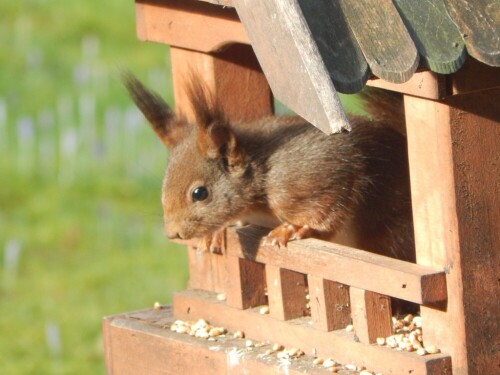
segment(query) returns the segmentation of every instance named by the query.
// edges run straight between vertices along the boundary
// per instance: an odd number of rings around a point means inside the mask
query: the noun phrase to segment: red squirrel
[[[209,238],[212,250],[219,248],[221,230],[235,221],[252,221],[253,217],[264,216],[277,224],[267,237],[274,243],[284,247],[289,240],[311,237],[335,241],[406,261],[415,261],[406,144],[405,136],[392,127],[401,120],[397,108],[403,103],[391,100],[372,98],[372,113],[380,112],[389,119],[382,121],[350,116],[352,131],[330,135],[326,135],[299,116],[269,117],[250,122],[233,123],[228,120],[216,98],[194,77],[186,91],[197,119],[193,124],[174,112],[158,94],[149,90],[133,74],[127,73],[123,79],[132,99],[147,119],[155,132],[169,150],[169,160],[163,183],[162,198],[165,234],[172,239]]]

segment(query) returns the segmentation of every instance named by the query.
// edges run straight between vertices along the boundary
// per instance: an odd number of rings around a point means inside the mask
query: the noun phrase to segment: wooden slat
[[[267,298],[265,294],[266,282],[266,277],[264,265],[256,262],[231,256],[228,256],[226,260],[227,279],[226,290],[226,296],[228,305],[241,309],[244,309],[267,304]]]
[[[442,74],[448,74],[453,73],[460,69],[464,62],[467,55],[464,42],[456,26],[449,17],[444,4],[443,0],[422,0],[418,1],[410,0],[394,0],[394,3],[399,12],[404,23],[407,28],[423,61],[432,71]]]
[[[350,127],[329,73],[319,49],[313,37],[302,12],[299,2],[291,0],[272,0],[255,2],[251,0],[235,0],[233,2],[244,25],[255,52],[276,98],[327,134],[339,132]],[[323,20],[325,27],[328,27],[326,14],[320,13],[316,16]]]
[[[392,335],[392,323],[391,302],[389,297],[360,289],[351,287],[350,290],[350,295],[352,318],[355,333],[360,342],[368,344],[376,342],[377,337],[386,337]]]
[[[311,317],[312,323],[314,328],[325,331],[330,331],[344,328],[351,323],[351,314],[349,294],[349,290],[348,286],[338,283],[322,279],[313,275],[308,275],[308,284],[310,299]]]
[[[416,48],[397,11],[391,1],[369,0],[340,0],[341,7],[350,27],[354,34],[373,73],[378,77],[394,83],[401,83],[407,81],[413,74],[418,66],[419,58]]]
[[[329,280],[391,296],[415,303],[426,304],[446,300],[446,277],[444,272],[352,248],[315,239],[288,242],[288,249],[278,249],[269,245],[258,246],[259,241],[268,232],[251,227],[236,230],[232,229],[228,230],[227,243],[228,255],[249,259],[306,274],[310,274]]]
[[[240,23],[234,8],[227,8],[199,1],[185,0],[167,0],[145,1],[137,0],[136,5],[136,26],[138,39],[144,41],[150,41],[167,44],[173,46],[205,52],[217,51],[224,46],[231,43],[250,43],[244,29]]]
[[[450,94],[456,95],[460,94],[464,94],[472,92],[486,90],[500,87],[500,72],[498,68],[492,67],[482,63],[474,59],[469,58],[461,69],[457,73],[446,77],[451,91]]]
[[[363,88],[370,73],[367,63],[342,13],[340,5],[337,1],[323,0],[310,1],[306,0],[298,1],[304,18],[315,42],[322,59],[329,73],[333,83],[337,91],[347,94],[355,93],[359,91]]]
[[[452,19],[458,27],[464,39],[469,54],[480,61],[492,66],[500,66],[500,3],[496,0],[476,0],[472,1],[466,0],[444,0],[449,14]]]
[[[270,315],[275,318],[281,320],[288,320],[304,316],[306,302],[305,298],[306,294],[306,278],[303,274],[270,265],[266,265],[266,277]]]
[[[406,83],[398,84],[379,79],[371,79],[366,82],[368,86],[376,87],[411,95],[431,99],[440,99],[445,97],[449,94],[446,77],[429,71],[415,73]]]
[[[188,262],[190,271],[188,284],[190,289],[203,289],[221,293],[225,291],[226,287],[226,273],[224,257],[218,254],[213,254],[206,251],[198,249],[196,246],[188,246]]]
[[[438,345],[453,356],[454,374],[492,374],[498,372],[499,350],[492,350],[492,337],[499,337],[500,308],[498,296],[500,292],[498,281],[500,258],[499,246],[500,238],[500,175],[498,171],[500,156],[498,149],[500,142],[500,106],[500,89],[467,95],[454,96],[443,102],[428,101],[413,97],[405,97],[405,104],[416,246],[418,262],[429,266],[446,268],[448,281],[448,302],[439,309],[420,308],[426,325],[424,336],[425,343]]]
[[[402,352],[375,345],[367,345],[356,341],[354,334],[345,332],[345,330],[328,332],[312,329],[310,323],[310,318],[302,318],[289,321],[279,321],[267,315],[262,315],[253,310],[238,310],[227,306],[217,301],[213,293],[198,291],[186,291],[174,294],[174,315],[180,319],[189,320],[203,318],[214,324],[221,325],[231,330],[243,330],[247,336],[255,340],[277,342],[289,347],[297,347],[308,353],[315,351],[323,358],[331,357],[342,363],[354,363],[359,366],[365,366],[371,370],[387,374],[438,375],[451,374],[451,361],[449,356],[445,354],[430,355],[421,357],[413,353]]]

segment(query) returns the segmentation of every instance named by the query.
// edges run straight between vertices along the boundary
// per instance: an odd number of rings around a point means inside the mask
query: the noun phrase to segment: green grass
[[[138,42],[135,37],[133,3],[120,0],[73,2],[64,0],[1,2],[0,10],[0,194],[0,374],[93,374],[104,373],[101,327],[102,316],[153,306],[154,301],[169,303],[172,291],[184,289],[187,278],[186,253],[163,237],[160,199],[161,178],[167,154],[142,119],[138,120],[118,79],[118,67],[128,67],[172,101],[168,89],[170,85],[168,51],[165,46]]]

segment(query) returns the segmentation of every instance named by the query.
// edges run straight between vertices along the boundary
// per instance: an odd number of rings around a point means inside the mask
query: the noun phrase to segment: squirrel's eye
[[[206,187],[202,186],[198,187],[196,187],[192,192],[192,199],[194,202],[198,201],[202,201],[206,199],[208,196],[208,191]]]

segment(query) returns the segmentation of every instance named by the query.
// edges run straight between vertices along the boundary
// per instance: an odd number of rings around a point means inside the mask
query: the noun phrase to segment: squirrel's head
[[[133,100],[150,123],[153,130],[169,150],[169,159],[163,183],[162,198],[165,232],[168,237],[187,239],[199,237],[223,227],[233,220],[238,218],[248,205],[248,179],[252,172],[246,156],[222,110],[214,98],[198,80],[192,79],[186,90],[195,114],[195,123],[191,123],[181,116],[176,115],[159,95],[149,90],[131,74],[126,74],[123,81]]]

